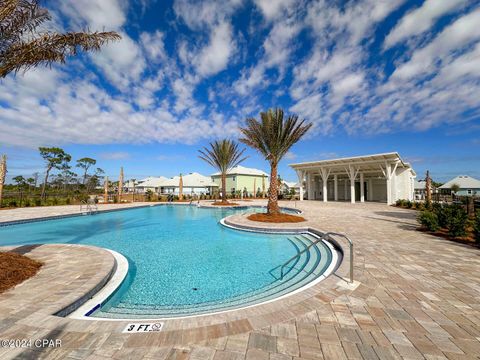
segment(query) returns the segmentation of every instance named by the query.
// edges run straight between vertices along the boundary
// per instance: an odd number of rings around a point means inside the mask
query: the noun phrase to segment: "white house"
[[[289,165],[296,171],[300,184],[305,180],[308,200],[339,201],[350,201],[351,203],[369,201],[385,202],[392,205],[398,199],[414,200],[414,181],[416,174],[409,163],[403,161],[397,152],[389,153],[316,161]],[[304,190],[300,187],[300,201],[304,198]]]
[[[198,173],[193,172],[187,175],[182,176],[183,188],[183,195],[191,194],[189,195],[196,194],[198,195],[203,194],[213,194],[214,189],[218,188],[218,185],[212,181],[211,177],[204,176]],[[176,176],[162,182],[159,193],[166,194],[179,194],[179,189],[180,177]]]
[[[150,190],[157,193],[160,193],[162,185],[165,181],[169,180],[168,178],[161,176],[159,177],[148,177],[148,178],[138,182],[140,183],[135,187],[136,191],[142,193],[148,191],[146,190]]]

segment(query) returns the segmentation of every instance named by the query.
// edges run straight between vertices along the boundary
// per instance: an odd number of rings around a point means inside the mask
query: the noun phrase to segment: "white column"
[[[300,170],[298,170],[296,171],[297,175],[299,184],[300,185],[299,200],[302,201],[304,200],[304,191],[303,187],[304,179],[304,171]]]
[[[320,173],[320,174],[322,178],[322,182],[323,190],[322,189],[323,197],[323,202],[327,202],[328,201],[327,192],[327,186],[328,178],[330,174],[331,169],[321,168]]]
[[[350,179],[350,191],[351,203],[355,203],[355,179]]]
[[[373,181],[372,179],[368,179],[367,181],[368,185],[368,189],[367,198],[368,201],[372,201],[373,199]]]
[[[393,204],[392,203],[392,193],[391,174],[391,164],[386,164],[386,178],[387,196],[387,205]]]
[[[355,180],[359,171],[359,169],[355,169],[353,166],[349,165],[347,169],[346,167],[345,169],[350,180],[350,186],[351,192],[350,190],[351,203],[355,203]]]
[[[364,174],[362,173],[360,173],[360,202],[364,203],[363,202],[365,201],[364,190]]]
[[[338,176],[336,173],[334,176],[334,200],[337,201],[338,201]]]
[[[310,172],[307,172],[306,177],[307,186],[308,200],[312,200],[313,199],[312,182],[312,177]]]

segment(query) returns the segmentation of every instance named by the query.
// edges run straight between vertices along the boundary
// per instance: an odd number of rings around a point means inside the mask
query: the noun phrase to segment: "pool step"
[[[100,309],[93,316],[111,318],[157,316],[166,317],[172,317],[185,315],[200,314],[215,311],[223,311],[238,308],[244,306],[256,304],[276,298],[289,293],[298,289],[309,283],[322,275],[330,261],[331,253],[324,243],[319,243],[300,255],[297,259],[293,260],[286,270],[283,280],[279,279],[280,270],[273,269],[272,276],[277,277],[270,284],[262,288],[253,290],[222,301],[213,301],[196,304],[192,304],[175,306],[162,306],[146,304],[140,304],[121,302],[115,306],[108,309]],[[289,239],[295,246],[297,253],[305,249],[317,238],[307,234],[302,234],[293,236]]]

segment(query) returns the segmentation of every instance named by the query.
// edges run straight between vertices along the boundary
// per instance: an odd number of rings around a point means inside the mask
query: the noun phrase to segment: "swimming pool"
[[[81,216],[0,227],[0,246],[42,243],[60,243],[93,245],[117,251],[128,259],[129,268],[127,276],[122,284],[102,307],[89,316],[105,318],[162,318],[186,316],[229,310],[252,305],[275,299],[293,292],[321,278],[332,263],[332,250],[327,243],[321,242],[307,250],[285,268],[285,276],[281,280],[279,266],[313,242],[316,238],[311,234],[301,234],[291,235],[254,233],[234,230],[222,226],[219,222],[222,218],[239,212],[259,211],[259,208],[237,209],[199,208],[195,206],[177,205],[160,205],[98,214],[91,216]]]

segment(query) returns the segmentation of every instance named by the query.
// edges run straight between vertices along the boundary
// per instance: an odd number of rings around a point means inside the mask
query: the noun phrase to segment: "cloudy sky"
[[[249,117],[258,117],[259,111],[278,106],[314,124],[307,138],[295,146],[281,165],[280,174],[293,181],[296,177],[287,164],[294,162],[395,151],[412,164],[421,178],[429,168],[436,180],[446,180],[460,173],[480,177],[480,2],[472,0],[434,0],[418,1],[396,0],[252,0],[197,1],[193,0],[156,1],[152,0],[48,0],[43,3],[55,17],[49,28],[65,30],[114,30],[122,34],[122,41],[106,46],[101,53],[83,55],[70,60],[67,65],[42,68],[0,80],[0,153],[8,153],[10,176],[29,175],[43,166],[36,150],[38,146],[61,146],[75,158],[94,157],[111,178],[117,176],[120,166],[124,166],[127,178],[139,178],[150,175],[171,176],[191,171],[208,174],[214,171],[197,158],[197,150],[213,139],[238,136],[238,127]],[[245,164],[267,170],[266,162],[249,150],[251,156]]]

